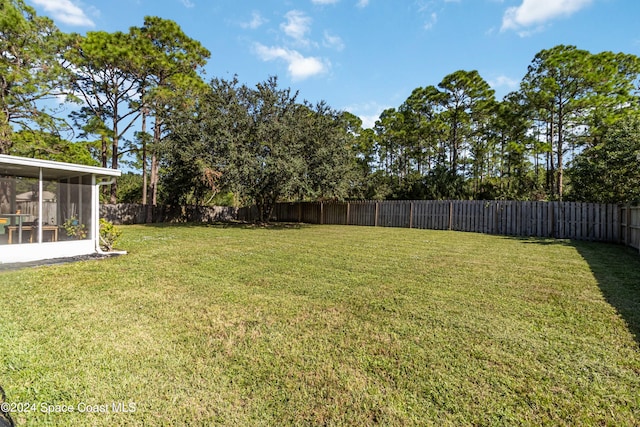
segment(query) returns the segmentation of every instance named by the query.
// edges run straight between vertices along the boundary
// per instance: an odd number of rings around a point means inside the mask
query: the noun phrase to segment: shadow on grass
[[[607,302],[617,309],[618,313],[624,318],[637,343],[640,344],[640,254],[635,249],[617,245],[600,243],[574,242],[573,245],[589,265]]]
[[[630,331],[634,336],[636,342],[640,345],[640,255],[637,250],[620,245],[581,241],[542,239],[533,239],[518,238],[522,243],[544,245],[560,245],[574,247],[588,264],[598,283],[600,289],[607,302],[616,309],[626,322]]]

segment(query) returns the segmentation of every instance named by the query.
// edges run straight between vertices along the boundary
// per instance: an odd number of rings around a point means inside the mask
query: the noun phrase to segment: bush
[[[110,222],[102,218],[100,220],[100,246],[103,251],[109,251],[113,250],[113,249],[122,233],[123,232]]]
[[[87,228],[86,228],[85,224],[81,224],[76,216],[72,216],[64,222],[63,227],[65,230],[68,237],[74,238],[80,240],[86,239],[88,234]]]

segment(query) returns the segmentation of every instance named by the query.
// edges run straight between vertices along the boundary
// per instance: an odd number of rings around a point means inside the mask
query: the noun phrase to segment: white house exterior
[[[4,155],[0,155],[0,263],[15,263],[94,254],[100,252],[99,239],[99,187],[109,183],[121,174],[120,170]],[[78,232],[69,235],[64,226],[66,224]],[[25,200],[25,195],[30,195],[31,200]]]

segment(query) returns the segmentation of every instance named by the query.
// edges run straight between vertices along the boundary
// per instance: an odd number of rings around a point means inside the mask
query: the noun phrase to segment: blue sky
[[[281,86],[300,91],[299,97],[313,102],[324,100],[334,108],[349,111],[361,117],[366,126],[371,126],[385,108],[398,107],[416,87],[438,84],[445,75],[461,69],[476,70],[494,88],[499,99],[518,85],[536,53],[559,44],[573,45],[592,52],[611,51],[640,55],[640,0],[273,0],[25,0],[41,15],[50,16],[64,32],[109,31],[127,31],[129,27],[142,25],[144,16],[151,15],[176,21],[187,35],[201,42],[212,54],[206,69],[205,79],[216,77],[231,79],[235,73],[242,83],[253,85],[277,74]]]

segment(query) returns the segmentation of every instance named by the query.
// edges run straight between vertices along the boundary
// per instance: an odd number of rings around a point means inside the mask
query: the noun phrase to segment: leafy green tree
[[[580,145],[597,146],[600,142],[601,137],[611,129],[617,126],[619,122],[629,116],[635,114],[640,106],[639,92],[640,88],[640,60],[637,56],[623,53],[603,52],[590,56],[588,63],[588,72],[587,76],[589,88],[584,101],[589,108],[585,109],[586,118],[585,123],[589,130]]]
[[[50,19],[37,16],[34,9],[26,5],[23,0],[0,0],[0,154],[9,152],[12,142],[11,135],[15,127],[22,129],[42,129],[49,132],[59,133],[61,129],[68,129],[66,123],[56,115],[56,111],[51,111],[44,107],[43,101],[54,101],[68,92],[68,74],[64,63],[60,57],[68,46],[68,38],[61,33]]]
[[[304,175],[307,171],[302,141],[296,121],[296,94],[289,89],[278,89],[276,78],[271,78],[265,82],[258,84],[254,90],[243,88],[240,92],[240,103],[247,116],[243,121],[246,127],[241,138],[232,138],[229,150],[229,160],[224,173],[230,178],[231,188],[244,199],[253,201],[258,209],[260,221],[267,221],[277,200],[282,197],[293,197],[307,191]]]
[[[71,163],[96,166],[99,164],[92,155],[91,148],[92,143],[80,142],[73,142],[62,139],[57,135],[48,133],[41,131],[17,131],[12,136],[13,143],[8,154],[26,157],[57,161]]]
[[[155,17],[146,17],[142,28],[132,27],[128,33],[89,32],[85,37],[75,36],[74,48],[66,57],[74,64],[75,74],[73,90],[85,104],[75,115],[76,122],[81,123],[85,133],[99,135],[102,142],[102,154],[103,166],[107,166],[107,152],[111,158],[111,167],[117,168],[125,146],[131,146],[130,152],[139,150],[131,141],[123,141],[125,136],[142,117],[142,130],[136,137],[141,146],[141,164],[143,172],[143,203],[146,203],[147,151],[151,150],[150,169],[151,202],[156,205],[160,161],[158,151],[164,130],[163,123],[170,111],[183,108],[193,91],[204,86],[198,74],[199,68],[203,66],[210,54],[198,42],[187,37],[175,22]],[[149,115],[154,116],[153,137],[147,136],[146,123]],[[111,187],[111,201],[115,202],[117,198],[117,184]]]
[[[313,105],[306,103],[297,106],[293,119],[293,125],[299,133],[299,142],[305,166],[305,171],[300,179],[303,185],[297,198],[324,199],[342,199],[347,197],[354,174],[353,155],[351,149],[354,143],[354,136],[350,131],[352,124],[344,114],[333,109],[323,101]]]
[[[106,167],[106,155],[110,144],[111,167],[117,170],[120,156],[120,142],[123,137],[133,126],[140,115],[140,103],[137,96],[140,85],[136,72],[140,65],[141,58],[130,35],[120,32],[110,33],[101,31],[87,33],[84,37],[76,34],[72,50],[67,53],[66,57],[73,65],[75,72],[73,80],[73,92],[85,105],[75,116],[76,120],[84,120],[86,124],[84,128],[85,132],[99,134],[101,138],[103,167]],[[117,201],[117,183],[111,186],[111,204]]]
[[[400,108],[408,115],[406,122],[410,127],[409,132],[412,136],[412,157],[416,165],[417,172],[422,175],[428,172],[439,163],[444,163],[446,158],[446,127],[442,120],[442,106],[444,94],[434,86],[429,86],[422,88],[416,88]]]
[[[460,166],[464,167],[465,161],[461,158],[470,148],[471,141],[475,139],[477,142],[478,133],[488,109],[492,108],[494,101],[494,92],[476,70],[470,71],[460,70],[446,76],[438,85],[443,92],[442,103],[444,108],[443,119],[447,125],[448,131],[449,164],[452,171],[457,174]]]
[[[195,194],[200,201],[205,192],[232,191],[241,203],[251,203],[257,205],[260,221],[268,221],[276,201],[309,198],[341,198],[347,195],[351,168],[353,164],[350,151],[353,141],[343,116],[323,103],[314,105],[296,102],[297,94],[288,89],[278,88],[277,78],[273,77],[253,88],[238,84],[236,77],[231,81],[215,79],[211,82],[211,90],[201,96],[192,107],[169,117],[164,184],[176,191],[175,200],[182,201]]]
[[[95,135],[100,139],[95,140],[95,144],[91,144],[96,147],[94,155],[96,159],[99,159],[101,167],[108,167],[108,161],[111,157],[111,145],[110,143],[112,132],[107,126],[106,122],[107,118],[106,109],[102,111],[106,114],[101,116],[97,115],[88,105],[70,113],[70,117],[79,131],[77,134],[79,139],[92,140]]]
[[[465,178],[461,175],[456,173],[444,164],[438,164],[430,170],[425,179],[425,199],[435,200],[452,199],[467,199],[468,195],[465,186]]]
[[[476,192],[480,181],[491,173],[489,161],[493,159],[487,129],[494,105],[493,91],[476,71],[461,71],[447,75],[439,84],[439,89],[434,86],[416,88],[398,110],[390,109],[382,113],[376,127],[381,145],[380,159],[385,160],[386,170],[396,178],[394,197],[402,198],[429,197],[455,197],[466,193],[463,187],[468,162],[472,165],[470,173],[474,179]],[[463,178],[457,179],[459,173]]]
[[[181,110],[177,110],[167,117],[166,123],[168,134],[162,145],[163,173],[161,182],[165,188],[172,188],[165,201],[174,204],[202,204],[209,196],[216,196],[218,191],[235,189],[235,174],[250,173],[250,169],[242,173],[243,163],[237,162],[231,167],[233,148],[245,140],[249,127],[249,116],[247,106],[245,102],[247,87],[240,84],[235,76],[233,80],[213,79],[210,83],[208,90],[199,94],[194,103]]]
[[[140,135],[141,162],[143,170],[143,203],[147,204],[147,177],[146,168],[148,151],[150,151],[150,175],[149,180],[152,206],[157,204],[161,142],[165,131],[165,123],[168,115],[175,111],[184,109],[206,86],[198,74],[210,56],[210,52],[197,41],[187,36],[176,22],[158,17],[146,16],[142,27],[131,27],[129,34],[133,40],[139,56],[142,60],[137,67],[137,74],[140,84],[141,104],[143,117],[143,128]],[[146,137],[146,115],[152,115],[154,119],[152,138]]]
[[[640,203],[640,115],[633,116],[629,115],[620,121],[618,126],[602,136],[601,140],[597,145],[588,147],[582,152],[576,156],[568,170],[568,174],[571,183],[569,197],[574,200],[589,202],[606,203]]]
[[[536,140],[531,134],[531,122],[527,117],[526,106],[519,92],[511,92],[498,105],[491,119],[488,131],[488,136],[493,142],[495,149],[495,169],[492,175],[496,177],[496,188],[489,192],[485,192],[482,198],[493,199],[527,199],[532,198],[537,189],[534,170],[530,160],[536,148]]]
[[[375,126],[375,161],[369,170],[379,169],[376,184],[387,197],[448,197],[531,199],[563,198],[565,164],[585,147],[598,146],[604,135],[615,129],[620,121],[639,111],[640,59],[633,55],[605,52],[594,55],[574,47],[561,45],[538,53],[532,62],[518,92],[510,94],[500,103],[495,102],[493,91],[476,71],[458,71],[448,75],[435,87],[416,88],[400,107],[384,110]]]
[[[541,51],[535,57],[521,85],[521,90],[529,105],[532,119],[541,122],[545,129],[545,141],[550,150],[547,161],[548,175],[548,186],[552,194],[562,200],[564,187],[564,170],[567,156],[584,145],[597,146],[602,136],[620,120],[638,108],[637,88],[640,69],[640,60],[632,55],[603,52],[595,55],[572,46],[559,45],[551,49]]]
[[[565,157],[569,149],[568,145],[575,141],[576,133],[580,128],[582,113],[589,105],[583,102],[589,90],[589,63],[590,53],[572,46],[559,45],[551,49],[541,51],[535,56],[521,85],[521,89],[530,106],[530,110],[535,114],[534,118],[546,123],[546,142],[552,149],[553,154],[549,159],[549,185],[551,192],[561,200],[563,196],[563,185]]]
[[[140,203],[142,199],[142,176],[136,173],[128,172],[123,174],[119,177],[119,181],[117,199],[118,203]]]
[[[518,92],[510,94],[500,103],[495,101],[493,91],[476,71],[458,71],[446,76],[437,87],[416,88],[400,107],[385,110],[375,125],[375,154],[370,171],[377,169],[375,184],[381,191],[365,191],[388,197],[458,197],[527,199],[563,198],[564,176],[567,160],[586,147],[598,146],[604,135],[616,129],[621,120],[639,111],[640,61],[635,55],[605,52],[594,55],[574,47],[561,45],[538,53],[531,64]]]
[[[387,176],[391,177],[393,182],[397,184],[402,180],[406,170],[406,157],[405,155],[406,147],[405,143],[407,135],[407,130],[404,123],[404,116],[401,112],[394,108],[389,108],[382,112],[374,127],[377,135],[377,150],[381,168],[383,169]]]
[[[373,129],[362,129],[362,119],[348,112],[343,112],[340,119],[351,142],[351,151],[350,156],[352,164],[351,168],[352,172],[351,183],[348,197],[351,199],[375,199],[382,198],[375,192],[379,187],[374,176],[374,170],[376,162],[376,136]]]

